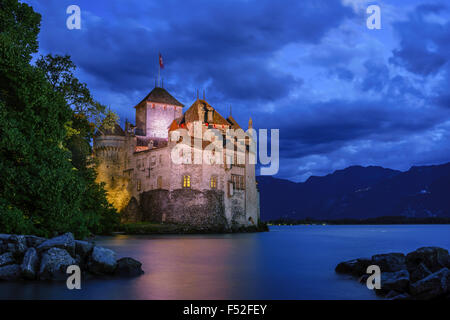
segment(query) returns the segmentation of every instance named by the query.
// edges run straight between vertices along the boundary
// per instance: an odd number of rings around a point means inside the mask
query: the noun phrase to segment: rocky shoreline
[[[67,233],[50,239],[29,235],[18,235],[0,234],[0,280],[8,281],[27,280],[66,280],[69,275],[65,272],[70,265],[78,265],[84,277],[127,277],[138,276],[144,273],[141,262],[128,257],[117,259],[115,252],[104,247],[96,246],[94,242],[75,240],[72,233]]]
[[[431,300],[450,299],[450,256],[448,250],[437,247],[423,247],[407,254],[399,253],[376,254],[370,258],[360,258],[340,263],[336,266],[335,271],[342,274],[348,274],[358,278],[360,283],[365,284],[369,276],[366,272],[368,266],[373,265],[379,266],[381,271],[381,289],[375,289],[376,294],[385,298],[395,300]]]

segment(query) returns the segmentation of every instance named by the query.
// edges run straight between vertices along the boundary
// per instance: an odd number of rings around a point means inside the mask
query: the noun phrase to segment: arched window
[[[184,175],[183,178],[182,184],[183,188],[190,188],[191,186],[191,176],[189,175]]]

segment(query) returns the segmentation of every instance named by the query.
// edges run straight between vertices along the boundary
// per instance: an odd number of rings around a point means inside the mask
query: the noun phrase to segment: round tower
[[[124,166],[125,168],[126,148],[126,135],[123,129],[116,123],[113,129],[105,129],[100,127],[95,136],[93,144],[94,150],[94,154],[97,164],[96,169],[97,173],[97,177],[96,181],[99,183],[105,183],[105,189],[107,192],[107,200],[120,212],[127,204],[129,200],[129,193],[127,192],[128,180],[123,174]]]

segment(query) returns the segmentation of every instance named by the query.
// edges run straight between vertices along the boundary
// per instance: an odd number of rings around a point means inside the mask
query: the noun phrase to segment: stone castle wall
[[[135,206],[137,202],[131,201],[129,213],[134,212],[128,217],[132,220],[138,220],[154,222],[161,222],[181,224],[190,226],[210,228],[218,228],[227,229],[229,226],[225,213],[224,202],[224,193],[220,190],[206,190],[202,191],[193,189],[178,189],[171,191],[159,189],[147,191],[140,194],[140,199],[138,207]]]

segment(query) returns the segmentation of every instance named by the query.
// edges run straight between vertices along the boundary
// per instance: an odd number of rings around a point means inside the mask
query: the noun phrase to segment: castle
[[[143,221],[180,224],[193,226],[227,230],[231,228],[257,225],[260,219],[259,206],[259,197],[255,177],[255,164],[248,160],[256,153],[251,149],[249,136],[246,132],[244,147],[240,149],[236,138],[232,138],[234,158],[225,152],[219,156],[224,158],[222,162],[198,163],[189,161],[179,162],[173,161],[174,149],[185,139],[171,139],[172,132],[184,130],[193,138],[192,159],[196,151],[204,151],[217,137],[196,141],[195,129],[206,135],[212,130],[222,136],[224,146],[227,131],[232,129],[244,132],[231,115],[227,118],[222,117],[204,98],[196,100],[183,114],[183,105],[162,87],[156,86],[144,99],[135,106],[136,116],[135,126],[127,121],[123,130],[118,123],[111,129],[100,128],[94,138],[94,156],[97,160],[97,182],[104,182],[109,202],[121,213],[121,220],[129,222],[138,222]],[[238,156],[246,160],[237,161]],[[250,118],[249,129],[253,125]]]

